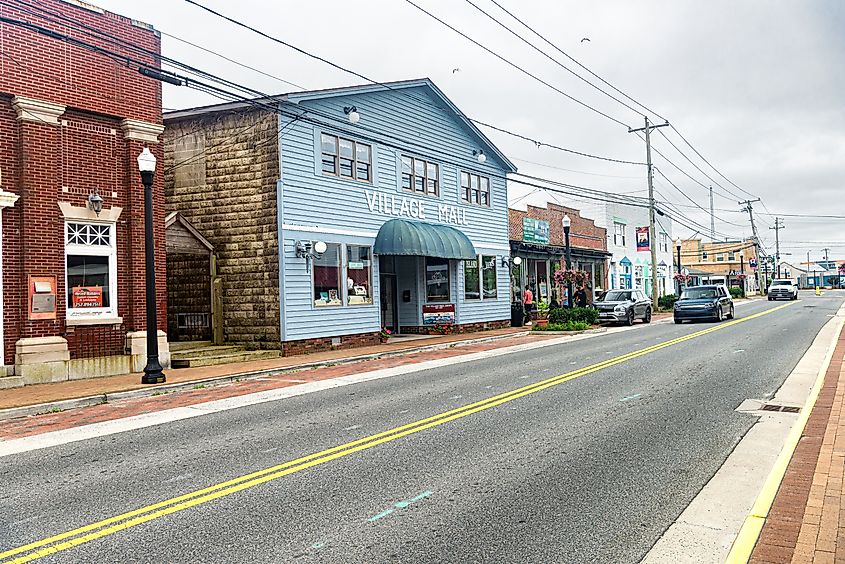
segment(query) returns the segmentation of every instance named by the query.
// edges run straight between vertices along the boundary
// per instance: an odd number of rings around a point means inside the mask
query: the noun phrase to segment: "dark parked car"
[[[685,288],[682,292],[680,298],[674,303],[674,323],[680,323],[685,320],[708,319],[716,321],[720,321],[726,318],[734,319],[734,305],[730,294],[724,285],[707,285]]]
[[[632,326],[635,319],[641,319],[645,323],[650,323],[652,315],[652,303],[640,290],[610,290],[593,303],[593,307],[599,312],[599,321],[616,322],[622,322]]]

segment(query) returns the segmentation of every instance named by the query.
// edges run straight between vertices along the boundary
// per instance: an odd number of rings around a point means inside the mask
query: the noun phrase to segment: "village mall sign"
[[[448,223],[463,226],[468,226],[466,210],[457,206],[431,202],[427,202],[417,199],[370,191],[365,191],[368,207],[370,212],[402,217],[409,217],[422,220],[436,220],[441,223]]]

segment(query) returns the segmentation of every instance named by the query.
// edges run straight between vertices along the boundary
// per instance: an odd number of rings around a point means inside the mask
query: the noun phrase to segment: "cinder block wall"
[[[276,113],[262,110],[247,110],[207,115],[197,118],[165,118],[166,128],[164,136],[166,212],[180,211],[214,246],[218,259],[218,274],[223,280],[223,305],[224,337],[225,341],[259,349],[281,348],[276,187],[279,176],[278,140],[278,122]]]

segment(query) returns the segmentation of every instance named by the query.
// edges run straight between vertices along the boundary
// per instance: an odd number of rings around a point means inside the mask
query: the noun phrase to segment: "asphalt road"
[[[171,513],[122,528],[129,516],[107,528],[75,533],[75,538],[101,530],[103,535],[44,558],[44,562],[638,562],[720,466],[756,418],[734,411],[743,400],[773,394],[844,299],[840,296],[806,296],[774,312],[639,355],[606,367],[427,428],[308,467],[200,504],[184,503]],[[400,426],[525,386],[717,326],[709,323],[677,325],[662,323],[576,342],[373,381],[0,459],[0,552]],[[738,319],[785,304],[760,301],[737,308]]]

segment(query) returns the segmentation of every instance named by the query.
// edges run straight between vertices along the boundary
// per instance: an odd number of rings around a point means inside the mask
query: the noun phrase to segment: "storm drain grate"
[[[760,409],[764,411],[778,412],[795,413],[799,413],[801,408],[794,406],[788,406],[773,404],[764,404]]]

